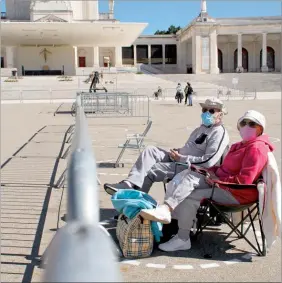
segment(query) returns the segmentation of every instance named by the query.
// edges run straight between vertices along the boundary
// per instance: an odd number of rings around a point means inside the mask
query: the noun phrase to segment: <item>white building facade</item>
[[[103,67],[113,67],[117,70],[130,69],[142,64],[148,65],[151,69],[158,72],[175,73],[218,74],[222,72],[280,72],[282,56],[281,35],[281,23],[282,17],[244,18],[211,18],[207,12],[206,0],[202,0],[200,15],[175,35],[154,35],[148,36],[140,35],[148,23],[122,23],[114,18],[114,0],[109,0],[109,13],[99,13],[99,1],[56,1],[28,0],[6,0],[6,13],[1,14],[2,21],[1,26],[1,67],[2,75],[10,74],[12,70],[17,70],[19,75],[57,75],[61,74],[70,75],[87,74],[94,70],[98,70]]]
[[[202,1],[201,11],[198,17],[187,26],[177,33],[178,49],[179,58],[178,69],[182,72],[187,71],[187,68],[194,73],[199,74],[204,73],[217,74],[221,72],[281,72],[282,51],[281,40],[281,23],[282,17],[264,17],[242,18],[211,18],[207,12],[206,1]]]

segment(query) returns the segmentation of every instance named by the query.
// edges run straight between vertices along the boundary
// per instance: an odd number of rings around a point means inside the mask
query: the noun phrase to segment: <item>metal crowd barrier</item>
[[[90,117],[111,118],[128,117],[132,117],[147,118],[148,122],[150,119],[150,98],[145,95],[135,95],[123,93],[88,93],[78,92],[77,95],[81,97],[81,102],[84,109],[86,115]]]
[[[135,98],[139,101],[146,99],[154,99],[154,93],[158,88],[117,88],[117,91],[113,90],[105,94],[107,98],[104,97],[104,103],[102,97],[103,93],[93,93],[97,96],[99,94],[101,98],[96,98],[96,103],[93,99],[94,95],[89,95],[88,105],[100,105],[98,111],[95,111],[96,115],[107,112],[115,112],[117,113],[121,111],[113,111],[111,110],[119,109],[113,105],[122,105],[119,110],[130,109],[131,105],[136,102],[129,102]],[[66,102],[68,100],[75,100],[78,89],[51,89],[26,90],[19,90],[15,89],[10,90],[4,89],[1,90],[1,100],[17,100],[22,103],[29,100],[48,100],[52,103],[62,100]],[[256,90],[250,91],[235,89],[224,87],[217,88],[194,88],[194,94],[197,98],[215,96],[225,99],[240,99],[251,98],[256,99],[257,97]],[[176,92],[176,88],[162,88],[162,96],[158,99],[174,99]],[[128,103],[129,107],[126,107],[126,100],[119,102],[118,99],[110,96],[119,95],[124,95],[128,95]],[[140,111],[135,107],[136,112],[132,116],[136,117],[136,115],[142,118],[145,114]],[[89,89],[83,89],[79,88],[80,92],[85,94],[85,101]],[[145,110],[144,106],[140,105],[140,109]],[[89,111],[93,114],[95,112]],[[84,105],[87,109],[88,106]]]
[[[213,87],[215,88],[193,88],[194,92],[193,93],[194,97],[207,97],[216,96],[217,94],[217,88]],[[163,91],[164,95],[164,99],[169,98],[174,98],[176,94],[176,87],[174,88],[165,88]],[[182,85],[184,86],[183,90],[184,89],[186,85]]]
[[[230,100],[230,99],[237,100],[241,99],[243,100],[247,98],[250,98],[255,100],[257,97],[257,95],[256,90],[252,91],[250,91],[235,89],[223,88],[219,88],[217,92],[217,96],[219,99],[223,99]]]
[[[68,180],[67,219],[67,224],[57,232],[47,250],[47,261],[46,268],[44,273],[43,282],[117,282],[121,281],[121,277],[115,251],[115,247],[110,236],[104,228],[99,225],[99,191],[97,183],[96,163],[92,152],[90,136],[89,138],[86,118],[81,103],[81,96],[78,94],[76,106],[76,119],[74,136],[72,141],[71,152],[68,163]]]
[[[103,113],[116,112],[121,114],[125,114],[129,112],[130,111],[130,107],[128,94],[110,93],[103,94],[87,93],[81,93],[82,101],[82,105],[84,109],[85,113],[91,113],[89,114],[98,113]]]

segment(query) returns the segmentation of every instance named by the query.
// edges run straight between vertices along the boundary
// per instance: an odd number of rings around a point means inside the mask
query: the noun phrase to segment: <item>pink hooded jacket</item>
[[[274,149],[273,145],[271,144],[267,135],[263,134],[255,139],[244,143],[243,142],[239,142],[232,145],[221,166],[217,167],[212,170],[219,179],[220,181],[229,183],[246,184],[252,184],[258,179],[261,174],[263,169],[267,162],[268,154],[269,151],[273,151]]]
[[[258,198],[258,194],[257,189],[252,188],[238,189],[234,189],[229,183],[247,185],[255,183],[261,175],[263,170],[267,163],[268,156],[268,152],[274,150],[273,144],[272,146],[267,135],[261,135],[255,139],[245,143],[239,142],[232,145],[221,166],[216,166],[209,169],[209,171],[213,171],[218,178],[216,181],[222,189],[227,190],[238,200],[240,204],[246,204],[255,202]]]

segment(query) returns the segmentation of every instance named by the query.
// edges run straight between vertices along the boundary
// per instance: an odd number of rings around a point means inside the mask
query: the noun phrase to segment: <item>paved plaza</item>
[[[63,142],[67,131],[74,122],[74,117],[68,114],[53,115],[59,104],[55,103],[19,104],[2,104],[1,145],[2,182],[1,203],[1,262],[1,282],[38,282],[43,272],[38,260],[54,235],[57,228],[65,225],[66,203],[66,189],[55,187],[66,168],[67,160],[62,158],[69,145]],[[261,258],[251,254],[253,250],[242,241],[228,242],[220,244],[221,249],[214,248],[228,230],[223,224],[222,229],[207,230],[199,241],[195,243],[190,251],[171,253],[166,253],[156,250],[150,258],[128,261],[121,259],[120,268],[124,280],[130,282],[151,281],[167,282],[172,281],[185,282],[190,281],[251,282],[281,282],[281,245],[280,240],[276,242],[267,257]],[[126,151],[122,160],[125,164],[125,168],[112,168],[119,152],[117,145],[125,141],[126,133],[141,133],[146,125],[146,119],[136,118],[103,119],[99,118],[87,118],[99,175],[102,185],[106,182],[117,182],[124,178],[139,154],[135,151]],[[200,108],[196,102],[193,108],[177,104],[173,101],[161,100],[151,102],[151,116],[153,125],[144,144],[155,145],[166,149],[182,146],[191,132],[200,122]],[[281,172],[281,100],[249,100],[245,101],[226,101],[229,113],[225,118],[225,124],[233,143],[240,138],[236,128],[236,120],[248,109],[260,110],[267,118],[267,131],[276,148],[275,155]],[[115,214],[109,197],[100,185],[100,220],[112,235],[115,231],[114,223],[107,221]],[[162,184],[155,184],[151,190],[152,196],[161,202],[164,194]],[[206,253],[212,253],[212,259],[203,258]],[[64,106],[71,107],[71,103]]]
[[[94,231],[93,221],[97,214],[91,212],[90,206],[100,212],[99,224],[105,228],[110,236],[102,240],[112,240],[117,256],[118,266],[124,282],[281,282],[281,239],[279,238],[265,257],[257,256],[247,242],[232,235],[225,242],[224,238],[230,231],[226,224],[206,228],[197,240],[191,238],[192,246],[191,250],[166,253],[156,247],[150,257],[128,261],[122,256],[116,236],[116,212],[112,205],[111,198],[104,190],[104,184],[121,182],[126,177],[139,155],[139,150],[126,149],[121,161],[122,165],[116,168],[115,163],[128,134],[142,134],[151,119],[152,125],[144,141],[145,146],[157,146],[166,150],[182,147],[194,129],[200,125],[202,112],[199,103],[216,96],[225,102],[229,113],[223,119],[232,143],[241,139],[237,127],[237,121],[248,109],[258,110],[266,116],[266,131],[275,148],[274,154],[281,174],[281,105],[282,67],[281,16],[247,17],[228,17],[227,8],[221,7],[223,17],[214,18],[212,11],[208,12],[206,0],[201,0],[198,11],[190,22],[178,23],[183,27],[169,26],[167,33],[159,30],[153,36],[154,22],[151,27],[139,17],[146,11],[156,10],[155,20],[159,27],[158,15],[165,20],[165,7],[123,7],[119,12],[120,19],[116,18],[114,0],[103,1],[103,13],[98,0],[53,1],[41,0],[1,0],[1,6],[1,198],[1,282],[43,282],[44,269],[48,263],[48,247],[58,232],[63,232],[67,219],[76,220],[68,231],[73,237],[64,237],[54,249],[59,252],[63,249],[76,254],[74,246],[76,242],[81,255],[74,264],[79,271],[69,265],[73,258],[52,260],[63,279],[67,271],[75,282],[74,273],[79,279],[90,270],[96,277],[98,273],[106,274],[94,264],[109,258],[104,249],[109,247],[94,233],[92,244],[101,249],[104,257],[92,246],[96,262],[86,259],[92,254],[85,239]],[[95,179],[87,180],[94,167],[83,167],[93,164],[84,138],[74,140],[76,102],[82,106],[87,114],[87,124],[97,169],[92,175]],[[183,91],[189,81],[193,89],[193,108],[177,103],[175,99],[177,84],[181,83]],[[149,193],[161,204],[164,199],[164,183],[155,183]],[[100,95],[88,94],[90,86],[96,87],[96,83],[89,81],[93,72],[98,72],[100,81],[97,86]],[[136,22],[123,22],[121,11],[132,16],[137,12]],[[194,8],[182,9],[176,11],[178,18],[184,20],[180,12],[192,14]],[[79,134],[85,134],[83,115],[77,125]],[[260,243],[262,239],[257,220],[253,227]],[[96,198],[89,196],[96,189],[99,196],[99,207]],[[74,200],[68,202],[67,196],[69,187]],[[155,100],[155,93],[160,87],[163,93]],[[248,237],[252,241],[256,239],[249,228]],[[96,188],[91,182],[97,178],[99,184]],[[71,165],[69,180],[67,173],[69,161]],[[243,227],[250,228],[247,220]],[[105,268],[108,274],[113,275],[112,271]],[[79,266],[88,268],[86,273]],[[93,224],[88,231],[89,221]],[[65,263],[68,269],[61,268]]]

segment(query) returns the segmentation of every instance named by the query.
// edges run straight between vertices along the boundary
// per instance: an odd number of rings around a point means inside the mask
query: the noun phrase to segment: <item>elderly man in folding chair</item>
[[[202,117],[202,124],[192,132],[186,144],[181,149],[174,149],[169,152],[161,148],[153,146],[147,146],[141,154],[132,168],[127,178],[119,183],[115,184],[104,184],[104,188],[107,193],[112,195],[120,189],[136,189],[148,193],[151,187],[154,182],[161,182],[168,178],[172,178],[175,172],[176,166],[176,161],[189,162],[207,168],[211,167],[219,163],[229,144],[229,137],[227,132],[223,125],[222,120],[224,114],[228,114],[222,101],[216,98],[208,99],[204,103],[200,103],[202,110],[201,119]],[[177,166],[177,174],[187,168],[186,166]]]
[[[200,206],[202,200],[211,198],[217,203],[228,205],[235,205],[255,203],[258,199],[258,192],[256,186],[249,186],[249,184],[254,184],[259,179],[268,160],[268,153],[273,151],[273,147],[271,144],[267,135],[263,133],[265,129],[265,117],[260,113],[251,109],[243,115],[238,121],[237,127],[242,138],[240,142],[233,144],[221,165],[208,169],[192,166],[175,176],[172,181],[168,184],[164,203],[155,209],[145,210],[140,211],[143,218],[164,223],[170,223],[172,212],[178,220],[179,229],[178,234],[167,242],[159,245],[159,248],[164,251],[168,251],[187,250],[191,248],[190,233],[197,211]],[[233,184],[247,185],[243,189],[233,190],[227,186]]]

